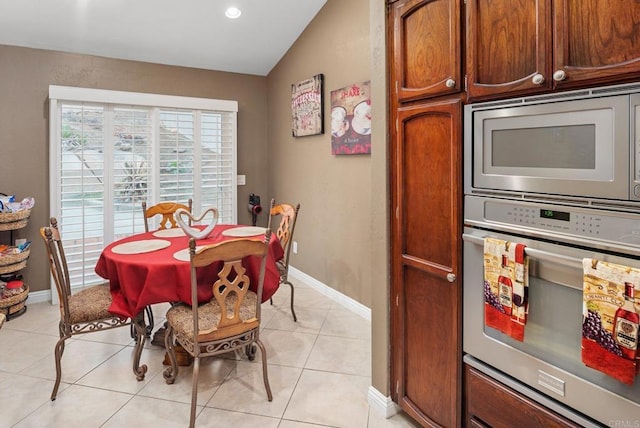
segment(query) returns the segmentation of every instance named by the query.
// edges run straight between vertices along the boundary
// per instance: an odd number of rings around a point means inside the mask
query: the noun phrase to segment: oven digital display
[[[565,221],[570,221],[570,213],[568,212],[557,211],[545,209],[541,209],[540,212],[540,217],[546,219],[551,219]]]

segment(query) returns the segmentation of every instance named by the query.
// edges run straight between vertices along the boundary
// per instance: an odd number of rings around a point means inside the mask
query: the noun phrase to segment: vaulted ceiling
[[[0,44],[46,49],[116,58],[266,76],[296,40],[327,0],[81,0],[0,0]],[[242,13],[238,19],[229,19],[224,15],[228,6],[236,6]]]

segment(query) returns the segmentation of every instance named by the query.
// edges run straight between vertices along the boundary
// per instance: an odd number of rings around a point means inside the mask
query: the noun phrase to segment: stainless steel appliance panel
[[[588,208],[587,207],[563,205],[555,201],[538,202],[500,198],[491,198],[479,196],[465,196],[465,224],[509,233],[522,234],[531,237],[562,241],[575,246],[583,246],[610,252],[623,252],[634,257],[640,257],[640,213]]]
[[[631,387],[585,366],[581,360],[582,286],[582,258],[588,257],[639,267],[640,261],[591,250],[580,249],[557,243],[550,243],[515,235],[466,227],[464,231],[463,318],[463,350],[480,361],[510,376],[560,404],[558,408],[583,414],[604,424],[622,420],[634,422],[640,420],[640,381]],[[483,268],[483,239],[488,236],[526,244],[530,259],[529,284],[529,314],[525,330],[525,340],[520,342],[484,325]]]
[[[465,170],[465,194],[489,194],[522,195],[542,198],[549,197],[628,202],[640,200],[640,167],[636,157],[640,157],[640,141],[634,133],[636,121],[640,119],[638,111],[640,84],[601,88],[493,102],[466,105],[464,110]]]

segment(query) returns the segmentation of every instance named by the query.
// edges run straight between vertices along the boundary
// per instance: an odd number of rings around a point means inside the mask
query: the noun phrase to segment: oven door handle
[[[525,254],[533,258],[543,261],[557,264],[562,266],[580,270],[583,270],[583,260],[581,259],[564,255],[527,247],[525,249]],[[463,240],[478,245],[484,245],[484,238],[468,234],[463,234],[462,236]]]

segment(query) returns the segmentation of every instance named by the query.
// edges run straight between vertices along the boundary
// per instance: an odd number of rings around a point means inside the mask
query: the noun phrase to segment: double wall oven
[[[630,386],[582,364],[581,356],[583,305],[583,258],[590,258],[640,268],[640,128],[640,89],[639,85],[624,85],[470,105],[465,106],[465,158],[463,346],[466,363],[564,416],[585,426],[617,426],[640,427],[640,377]],[[484,325],[483,242],[488,237],[525,244],[529,263],[529,313],[522,343]],[[635,309],[640,313],[640,296],[636,296]]]

